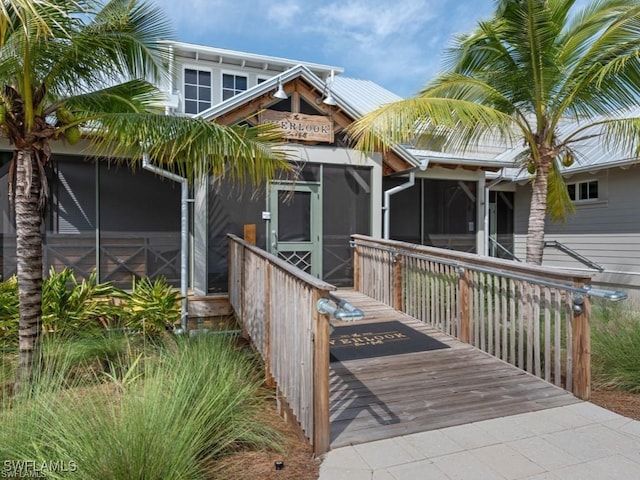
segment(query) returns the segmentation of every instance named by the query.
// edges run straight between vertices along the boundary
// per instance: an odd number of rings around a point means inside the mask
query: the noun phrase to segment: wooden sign
[[[285,139],[290,139],[333,143],[334,139],[333,125],[330,119],[321,115],[307,115],[298,113],[284,112],[267,110],[262,113],[261,123],[274,123],[279,126],[282,131]]]

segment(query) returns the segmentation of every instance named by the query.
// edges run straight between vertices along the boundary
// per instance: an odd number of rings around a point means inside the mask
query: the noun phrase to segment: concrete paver
[[[364,444],[335,449],[326,455],[320,469],[320,480],[468,480],[610,480],[640,478],[640,422],[629,419],[587,402],[572,405],[410,435]]]

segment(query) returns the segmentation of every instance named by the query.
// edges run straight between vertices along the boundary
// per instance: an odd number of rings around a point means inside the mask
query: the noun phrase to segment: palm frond
[[[637,1],[605,0],[590,4],[564,33],[561,58],[565,66],[566,76],[558,95],[558,104],[554,109],[557,118],[571,111],[578,119],[591,118],[609,114],[613,111],[626,109],[637,104],[639,99],[640,80],[638,56],[640,52],[640,5]]]
[[[154,111],[159,114],[163,114],[162,103],[165,99],[164,95],[153,85],[144,80],[132,80],[120,84],[59,100],[58,104],[52,105],[51,113],[53,113],[59,105],[64,104],[66,108],[75,113],[78,124],[85,123],[86,119],[91,120],[96,116],[100,116],[104,114],[123,113],[140,113],[145,112],[149,113]]]
[[[548,177],[547,204],[547,212],[553,222],[559,221],[564,222],[568,215],[575,212],[575,207],[569,196],[568,190],[561,173],[557,157],[552,163]]]
[[[29,0],[5,0],[0,3],[0,38],[4,39],[7,32],[23,27],[23,29],[30,32],[37,38],[50,37],[54,29],[58,28],[61,25],[59,19],[66,16],[71,12],[83,11],[87,3],[83,0],[41,0],[37,1]]]
[[[446,136],[445,146],[463,151],[477,146],[480,141],[488,136],[494,136],[510,143],[514,140],[514,121],[512,117],[490,107],[464,100],[421,96],[385,105],[355,121],[348,129],[349,134],[356,142],[356,148],[369,152],[390,149],[393,145],[410,142],[420,135],[433,133]]]
[[[629,158],[634,157],[640,157],[640,117],[638,116],[640,110],[635,109],[617,117],[602,118],[592,122],[586,122],[576,128],[570,133],[563,138],[563,144],[569,146],[581,143],[587,141],[596,141],[612,151],[625,151]]]
[[[207,172],[234,181],[242,181],[247,177],[256,183],[276,175],[279,170],[289,170],[288,154],[280,144],[281,132],[273,125],[227,127],[201,119],[144,113],[104,114],[95,123],[95,135],[90,135],[95,155],[107,155],[134,164],[141,161],[143,155],[147,154],[162,166],[192,180]]]
[[[42,79],[51,92],[63,97],[69,95],[89,92],[133,79],[142,78],[152,82],[162,79],[167,52],[156,41],[161,38],[168,38],[171,34],[171,29],[167,21],[163,19],[161,10],[151,4],[121,0],[112,0],[101,10],[89,17],[88,21],[78,26],[67,40],[42,48],[39,53],[46,69],[46,76]]]

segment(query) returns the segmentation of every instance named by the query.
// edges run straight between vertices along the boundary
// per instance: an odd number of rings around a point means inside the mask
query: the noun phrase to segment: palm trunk
[[[38,202],[41,184],[36,156],[32,150],[25,149],[18,152],[15,187],[15,208],[17,248],[17,274],[19,290],[19,359],[14,393],[18,394],[23,391],[33,377],[34,369],[40,358],[39,345],[41,329],[43,263],[42,252],[42,218],[38,206]]]
[[[538,265],[542,265],[544,243],[545,225],[547,202],[548,178],[550,167],[550,162],[542,159],[536,169],[536,177],[532,185],[532,194],[529,218],[526,251],[526,262]]]

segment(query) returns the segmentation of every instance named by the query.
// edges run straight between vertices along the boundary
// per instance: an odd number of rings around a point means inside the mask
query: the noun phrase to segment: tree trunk
[[[32,379],[35,367],[41,358],[39,348],[41,328],[43,263],[42,252],[42,217],[38,207],[38,202],[41,184],[35,153],[30,148],[19,151],[16,161],[15,201],[17,270],[19,293],[19,359],[14,393],[20,394]]]
[[[546,212],[547,204],[548,178],[551,166],[549,159],[544,158],[539,163],[536,170],[536,176],[532,186],[532,194],[529,218],[526,251],[526,262],[541,265],[543,257]]]

